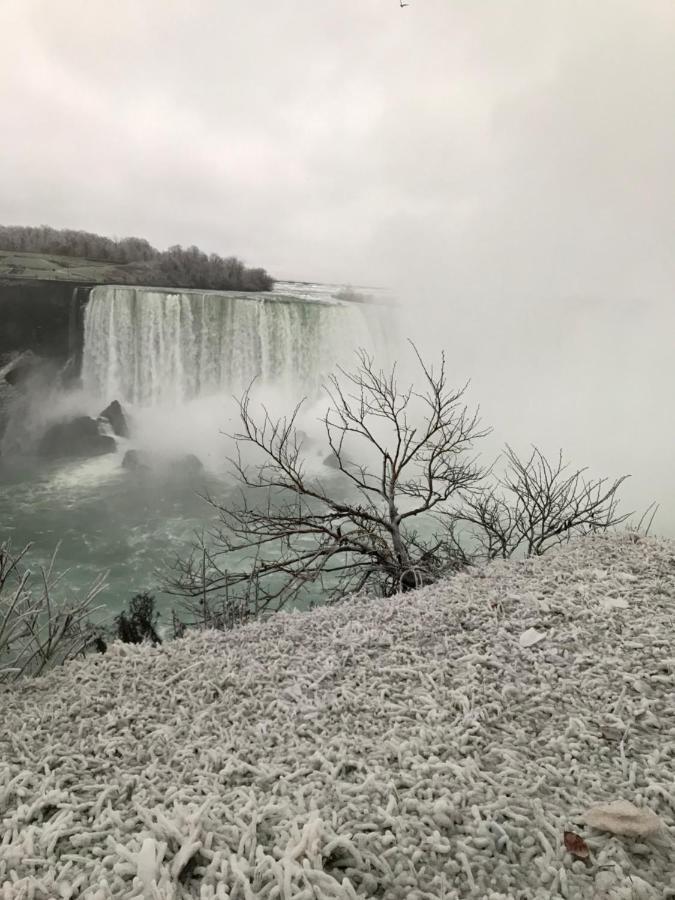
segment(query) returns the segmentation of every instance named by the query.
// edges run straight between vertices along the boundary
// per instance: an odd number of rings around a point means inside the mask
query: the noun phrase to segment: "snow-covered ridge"
[[[196,634],[157,649],[113,645],[105,656],[81,661],[0,694],[0,820],[0,897],[279,898],[490,898],[666,898],[675,880],[675,542],[626,536],[586,538],[542,559],[494,564],[410,595],[276,617],[229,634]],[[619,799],[652,809],[663,825],[651,838],[624,838],[582,825],[581,816],[590,806]],[[567,828],[581,836],[591,852],[587,862],[566,852],[562,836]]]

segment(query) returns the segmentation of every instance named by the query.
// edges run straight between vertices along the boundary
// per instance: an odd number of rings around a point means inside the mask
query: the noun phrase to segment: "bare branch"
[[[479,559],[541,554],[574,536],[614,527],[629,518],[617,512],[617,491],[626,478],[588,480],[583,469],[569,471],[561,454],[551,462],[535,446],[524,460],[509,446],[504,449],[502,474],[494,477],[495,465],[485,469],[475,455],[475,444],[489,432],[463,403],[466,389],[449,387],[444,355],[436,368],[426,364],[416,347],[412,345],[420,373],[419,387],[399,385],[396,365],[386,372],[376,367],[372,357],[359,350],[354,370],[338,369],[325,386],[329,406],[321,421],[335,467],[325,478],[309,473],[296,426],[301,404],[286,418],[274,419],[266,408],[254,416],[250,388],[239,403],[242,426],[232,464],[241,488],[238,501],[226,504],[213,497],[205,498],[218,514],[219,526],[196,543],[192,556],[176,562],[168,590],[181,599],[193,622],[216,623],[216,627],[271,613],[291,603],[308,603],[318,596],[331,603],[355,590],[388,595],[434,582]],[[263,460],[253,465],[244,462],[252,448]]]
[[[607,479],[586,480],[585,469],[569,471],[561,452],[555,462],[550,462],[536,446],[525,461],[507,444],[504,452],[505,468],[496,485],[473,496],[463,495],[463,507],[453,515],[468,525],[473,541],[487,558],[501,557],[506,558],[515,554],[540,555],[552,547],[567,541],[572,537],[608,529],[625,522],[631,514],[617,514],[617,491],[628,476],[623,476],[611,482]]]
[[[15,680],[23,675],[37,676],[53,666],[76,657],[91,643],[93,636],[89,616],[99,608],[92,605],[105,586],[105,576],[98,577],[82,598],[65,604],[55,602],[52,592],[65,573],[58,575],[53,572],[58,547],[46,568],[41,568],[38,584],[33,588],[34,576],[30,569],[24,569],[23,564],[31,548],[30,544],[18,551],[13,551],[10,542],[0,544],[0,683]]]
[[[449,389],[444,357],[437,372],[426,365],[413,345],[421,374],[422,390],[399,386],[396,366],[384,373],[365,351],[358,351],[355,370],[338,369],[325,386],[329,405],[322,421],[328,449],[336,462],[330,480],[308,475],[296,426],[300,404],[289,417],[276,419],[263,407],[259,416],[253,414],[250,388],[239,402],[241,425],[233,467],[241,488],[238,503],[223,504],[211,496],[206,499],[218,513],[220,526],[200,542],[191,557],[177,562],[168,589],[189,604],[197,619],[194,603],[221,603],[226,595],[230,603],[252,604],[251,585],[255,583],[257,615],[318,594],[330,600],[364,588],[387,595],[434,581],[466,561],[454,539],[424,543],[409,526],[420,521],[461,492],[473,493],[484,474],[471,454],[474,443],[488,431],[480,429],[477,413],[469,413],[463,403],[464,389]],[[249,448],[263,454],[258,464],[244,464]]]

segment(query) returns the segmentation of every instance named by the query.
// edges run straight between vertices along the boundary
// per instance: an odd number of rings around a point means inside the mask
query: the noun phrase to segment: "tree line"
[[[176,245],[162,252],[151,245],[146,239],[135,237],[115,239],[82,230],[58,229],[47,226],[0,226],[0,250],[59,255],[111,263],[119,267],[115,274],[115,280],[121,283],[135,283],[149,286],[195,288],[221,290],[267,291],[272,289],[274,281],[264,268],[248,268],[237,257],[222,257],[217,254],[207,254],[194,245],[186,248]]]

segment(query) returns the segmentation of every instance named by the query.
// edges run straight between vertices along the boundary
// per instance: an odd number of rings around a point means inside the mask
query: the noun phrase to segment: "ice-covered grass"
[[[627,536],[586,538],[542,559],[495,564],[406,596],[279,616],[228,634],[198,634],[158,648],[113,645],[105,656],[75,663],[0,694],[0,897],[277,898],[491,898],[664,898],[675,894],[675,543]],[[619,798],[652,809],[664,824],[653,838],[625,838],[580,824],[586,808]],[[587,862],[565,850],[564,830],[578,833],[591,849]]]

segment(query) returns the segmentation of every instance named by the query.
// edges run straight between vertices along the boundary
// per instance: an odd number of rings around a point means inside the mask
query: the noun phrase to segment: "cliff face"
[[[63,361],[74,356],[78,367],[82,349],[83,311],[89,292],[88,286],[60,281],[56,282],[39,280],[7,280],[0,283],[0,358],[31,349],[36,355]]]
[[[0,280],[0,369],[14,357],[25,351],[32,351],[37,360],[46,360],[60,369],[70,359],[69,371],[73,376],[79,374],[83,345],[83,313],[90,287],[61,281],[32,280]],[[0,377],[0,439],[4,433],[17,389]]]

